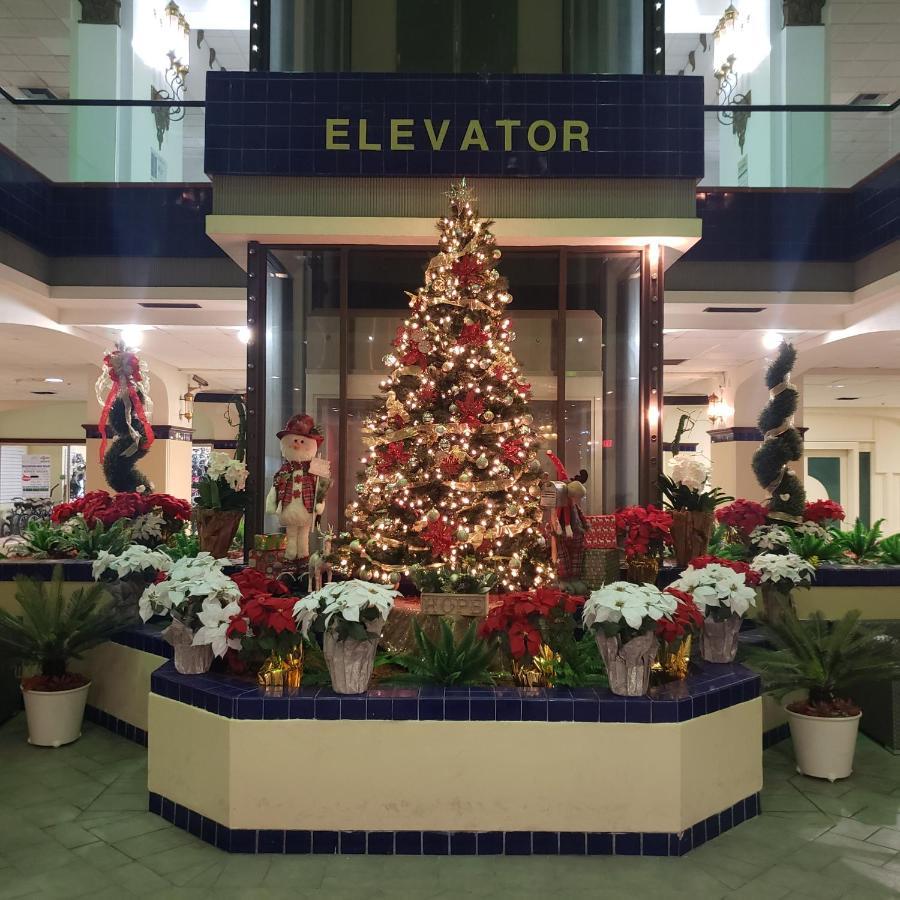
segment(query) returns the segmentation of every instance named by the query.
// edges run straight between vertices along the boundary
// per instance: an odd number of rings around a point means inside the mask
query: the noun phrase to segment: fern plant
[[[104,603],[105,588],[99,583],[79,588],[67,600],[63,595],[63,569],[57,565],[50,583],[22,576],[16,578],[16,598],[23,612],[18,616],[0,608],[0,655],[15,663],[38,665],[42,677],[60,678],[65,675],[68,661],[105,641],[122,626],[121,618]]]
[[[176,532],[170,539],[166,545],[161,548],[168,555],[174,560],[176,560],[187,557],[195,557],[200,553],[199,539],[199,535],[195,533]]]
[[[774,651],[756,647],[748,650],[745,661],[761,674],[766,690],[778,696],[800,688],[808,691],[810,705],[832,704],[836,701],[847,700],[854,687],[862,683],[900,678],[900,642],[887,635],[882,627],[860,622],[861,613],[857,610],[850,611],[839,621],[829,622],[821,612],[814,613],[808,620],[800,621],[792,610],[786,608],[778,620],[767,620],[764,626],[766,636],[775,647]]]
[[[894,534],[882,540],[878,545],[877,549],[880,562],[887,565],[900,565],[900,534]]]
[[[461,639],[457,642],[452,627],[446,619],[440,621],[440,635],[434,642],[415,619],[412,624],[417,653],[403,654],[393,657],[393,662],[407,669],[407,673],[397,676],[396,681],[452,686],[479,684],[488,684],[494,681],[489,669],[495,654],[495,646],[478,638],[476,622],[472,622]]]
[[[867,562],[875,560],[878,556],[878,545],[882,535],[881,525],[885,519],[878,519],[871,527],[867,527],[861,520],[857,519],[852,529],[848,531],[835,531],[835,538],[845,555],[858,562]]]
[[[78,558],[87,559],[96,559],[102,550],[119,556],[131,542],[129,530],[129,520],[121,519],[107,527],[99,519],[91,529],[83,520],[76,520],[70,531],[70,540]]]
[[[64,558],[72,555],[73,549],[71,535],[60,526],[51,522],[42,520],[33,520],[28,523],[22,536],[23,540],[15,543],[10,549],[9,556],[20,557],[28,557],[36,559],[45,559]]]
[[[844,551],[843,545],[830,534],[824,537],[816,534],[801,533],[791,529],[790,534],[790,550],[802,558],[814,564],[825,562],[835,561],[843,555]]]

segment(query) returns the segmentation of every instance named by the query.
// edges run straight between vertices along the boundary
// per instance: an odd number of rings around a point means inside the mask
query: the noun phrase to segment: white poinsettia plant
[[[98,581],[107,581],[130,578],[139,579],[149,582],[154,580],[159,572],[167,572],[172,568],[173,560],[168,554],[161,550],[148,547],[141,544],[131,544],[119,555],[101,549],[92,565],[92,577]]]
[[[333,582],[297,601],[293,610],[294,617],[303,635],[307,636],[310,628],[321,632],[330,631],[337,639],[370,640],[379,637],[381,627],[391,611],[398,593],[393,586],[353,579],[341,582]]]
[[[619,636],[623,642],[644,633],[655,631],[660,618],[671,618],[677,608],[677,597],[660,590],[653,584],[636,584],[621,581],[611,583],[591,593],[583,607],[583,622],[586,627],[601,631],[608,637]]]
[[[791,531],[781,526],[768,524],[755,527],[750,534],[750,542],[756,550],[775,552],[785,552],[791,545]]]
[[[247,466],[245,460],[233,458],[223,451],[213,451],[210,455],[205,473],[197,482],[198,494],[196,503],[201,508],[209,509],[238,510],[245,506],[245,491],[248,475]]]
[[[785,593],[796,587],[809,587],[815,570],[813,565],[795,553],[763,553],[753,558],[750,564],[751,568],[759,574],[761,583],[770,585]]]
[[[143,621],[148,621],[154,615],[168,616],[184,625],[193,633],[192,645],[210,644],[216,656],[223,656],[229,647],[240,649],[240,640],[228,638],[226,632],[231,618],[240,613],[241,592],[238,586],[223,570],[226,560],[219,560],[204,551],[196,557],[186,557],[174,562],[168,572],[166,580],[150,585],[140,597],[139,612]]]
[[[721,621],[727,619],[732,615],[744,616],[750,607],[756,605],[756,590],[747,583],[745,573],[735,571],[728,567],[713,562],[701,568],[687,567],[671,587],[689,593],[705,618]]]

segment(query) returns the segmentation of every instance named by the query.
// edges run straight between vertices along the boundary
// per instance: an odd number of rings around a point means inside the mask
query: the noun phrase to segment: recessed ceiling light
[[[368,337],[368,341],[372,342],[374,341],[374,337],[373,335],[369,335]]]
[[[47,383],[64,383],[64,379],[59,377],[47,377],[42,380]]]
[[[577,342],[579,343],[582,343],[584,339],[581,335],[577,338]]]
[[[831,384],[830,387],[835,388],[843,388],[847,385],[843,384]]]
[[[780,346],[783,340],[781,333],[774,331],[768,331],[763,334],[762,340],[763,347],[767,350],[773,350]]]

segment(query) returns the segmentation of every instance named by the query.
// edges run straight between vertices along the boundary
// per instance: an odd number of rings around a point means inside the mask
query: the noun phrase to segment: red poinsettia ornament
[[[379,457],[376,463],[376,468],[379,474],[387,474],[404,465],[410,460],[410,452],[406,450],[402,441],[395,441],[390,443],[379,451]]]
[[[476,323],[471,323],[463,326],[460,332],[457,342],[459,346],[483,346],[488,342],[489,338],[488,334]]]
[[[451,268],[452,273],[457,277],[461,286],[467,286],[473,283],[480,283],[483,279],[483,275],[481,271],[481,264],[475,255],[470,254],[466,254],[455,261]]]
[[[526,452],[523,440],[520,438],[514,438],[504,441],[501,447],[501,454],[504,461],[510,465],[519,465],[523,464],[526,458]]]
[[[484,401],[476,394],[474,390],[470,390],[463,398],[457,400],[457,405],[460,421],[476,429],[479,425],[479,416],[483,413],[485,408]]]
[[[454,537],[453,528],[442,520],[438,518],[427,526],[423,531],[421,535],[423,540],[430,545],[432,552],[436,555],[445,557],[453,545],[454,541]]]

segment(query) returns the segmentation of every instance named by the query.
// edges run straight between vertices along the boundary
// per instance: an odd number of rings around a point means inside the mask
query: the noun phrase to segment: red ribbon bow
[[[143,448],[148,450],[155,440],[155,436],[146,414],[145,409],[137,390],[137,383],[142,381],[139,361],[137,355],[125,350],[117,350],[104,356],[103,363],[111,382],[111,387],[103,406],[98,424],[101,441],[99,451],[99,457],[102,464],[107,449],[107,426],[112,406],[117,398],[129,399],[135,415],[144,429],[145,437]]]

